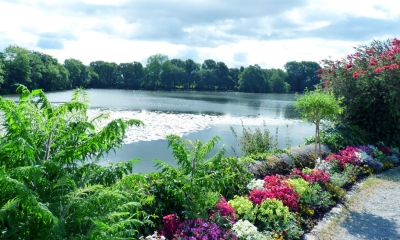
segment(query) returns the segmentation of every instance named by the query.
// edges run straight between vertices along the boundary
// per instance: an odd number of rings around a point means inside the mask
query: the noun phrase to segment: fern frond
[[[1,221],[3,225],[5,220],[6,219],[8,211],[9,212],[16,212],[17,210],[18,205],[20,201],[21,200],[17,197],[14,198],[9,200],[3,205],[3,206],[0,210],[0,223]]]

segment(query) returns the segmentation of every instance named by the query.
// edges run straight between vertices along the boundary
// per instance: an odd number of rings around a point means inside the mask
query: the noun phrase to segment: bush
[[[355,47],[355,53],[349,55],[345,58],[336,61],[330,60],[323,60],[323,67],[320,71],[320,75],[323,79],[326,89],[333,92],[337,98],[342,98],[342,105],[345,109],[342,122],[357,127],[364,132],[370,134],[362,136],[365,142],[372,142],[383,141],[391,145],[399,145],[400,141],[400,103],[398,100],[400,96],[400,88],[396,87],[400,84],[400,62],[398,57],[400,52],[400,40],[396,39],[385,41],[374,41],[368,46],[363,46]]]
[[[101,239],[106,239],[111,237],[130,238],[139,237],[145,230],[153,225],[149,215],[141,208],[152,204],[152,199],[139,184],[136,188],[127,186],[128,178],[124,178],[132,172],[136,160],[100,167],[95,160],[122,144],[127,127],[142,125],[141,121],[116,119],[101,129],[96,128],[96,119],[89,120],[87,115],[88,101],[86,93],[79,89],[74,91],[71,101],[55,106],[51,104],[42,90],[30,91],[20,84],[17,89],[21,94],[18,103],[0,98],[0,108],[4,115],[5,134],[0,140],[0,208],[0,238],[5,239],[67,239],[86,237]],[[137,179],[137,183],[144,180]]]
[[[252,154],[263,153],[273,152],[277,150],[277,139],[274,143],[274,137],[270,135],[270,132],[268,128],[267,129],[264,121],[264,128],[262,131],[259,127],[255,128],[254,134],[250,128],[246,128],[242,122],[242,136],[239,137],[231,126],[231,130],[242,152],[242,155],[245,156]]]

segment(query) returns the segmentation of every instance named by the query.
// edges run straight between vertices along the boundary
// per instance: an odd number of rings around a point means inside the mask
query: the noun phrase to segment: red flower
[[[354,78],[358,79],[359,77],[359,73],[360,72],[357,71],[353,72],[353,78]]]
[[[353,63],[351,61],[346,65],[345,70],[350,69],[353,65]]]
[[[372,66],[377,65],[377,60],[376,59],[372,57],[370,60],[369,65]]]
[[[215,207],[215,211],[217,214],[218,212],[220,216],[228,217],[232,222],[236,222],[236,219],[234,209],[229,205],[224,197],[222,197],[219,202],[216,203]],[[212,219],[213,218],[215,214],[213,213],[210,215],[210,219]]]
[[[375,69],[376,74],[380,74],[380,72],[384,69],[381,67],[379,67]]]

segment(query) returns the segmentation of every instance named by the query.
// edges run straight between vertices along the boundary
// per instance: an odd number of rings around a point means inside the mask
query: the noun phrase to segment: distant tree
[[[239,91],[256,93],[269,92],[270,92],[268,82],[266,81],[261,68],[256,64],[255,66],[251,65],[245,69],[242,73],[239,74],[239,78],[238,87]]]
[[[177,58],[173,59],[170,60],[171,64],[177,67],[179,67],[185,69],[186,67],[186,62],[179,59],[175,59]]]
[[[203,90],[214,91],[215,89],[216,83],[218,79],[214,71],[213,71],[209,69],[201,69],[200,71],[196,72],[195,81],[196,86],[195,87],[196,90]]]
[[[175,89],[177,85],[178,86],[181,86],[186,82],[187,74],[184,68],[178,66],[173,64],[172,61],[167,60],[169,61],[164,62],[162,66],[161,81],[161,87],[168,90]]]
[[[218,78],[217,84],[218,90],[224,90],[233,89],[234,85],[234,84],[230,76],[229,75],[229,69],[225,63],[223,62],[218,62],[215,69],[217,78]]]
[[[210,59],[206,60],[205,60],[202,65],[201,68],[201,69],[210,70],[216,70],[217,66],[217,64],[214,60]]]
[[[281,69],[264,69],[263,71],[264,75],[270,86],[271,92],[276,93],[285,93],[289,92],[290,88],[290,86],[286,81],[285,83],[285,79],[287,79],[287,73]]]
[[[4,83],[5,73],[4,57],[4,55],[1,51],[0,54],[0,94],[2,91],[2,84]]]
[[[118,75],[122,78],[124,85],[123,83],[124,88],[131,89],[140,89],[143,76],[143,67],[141,63],[139,62],[134,62],[130,63],[120,63],[118,67]]]
[[[64,62],[64,66],[68,71],[68,76],[71,83],[71,88],[76,89],[74,88],[81,87],[85,87],[89,85],[91,80],[91,72],[88,66],[85,65],[80,61],[76,59],[70,58],[71,59],[66,59]]]
[[[14,92],[12,85],[17,83],[22,84],[29,86],[31,85],[31,81],[30,77],[31,73],[29,62],[29,52],[27,49],[16,46],[9,46],[5,49],[3,61],[5,73],[5,78],[4,87],[10,92]]]
[[[161,79],[162,67],[163,63],[167,61],[168,60],[168,56],[161,54],[157,54],[150,56],[147,60],[147,64],[145,69],[144,84],[143,84],[145,89],[157,89]]]
[[[315,85],[319,84],[321,81],[321,79],[318,75],[318,70],[321,68],[318,63],[309,61],[303,61],[299,62],[294,61],[290,62],[287,62],[284,66],[288,74],[287,82],[290,84],[292,91],[303,92],[306,88],[311,89],[315,89]]]
[[[118,71],[118,66],[117,64],[113,62],[96,61],[90,63],[90,68],[98,75],[94,75],[93,79],[90,85],[91,87],[100,88],[115,88],[117,84]]]
[[[185,69],[188,76],[187,82],[188,83],[183,85],[188,87],[185,88],[193,88],[194,86],[195,77],[196,73],[200,70],[200,64],[196,63],[191,59],[187,59],[185,62]]]
[[[237,88],[238,86],[239,77],[240,71],[238,68],[230,68],[229,71],[229,75],[232,81],[233,86],[229,87],[229,90],[233,90]]]

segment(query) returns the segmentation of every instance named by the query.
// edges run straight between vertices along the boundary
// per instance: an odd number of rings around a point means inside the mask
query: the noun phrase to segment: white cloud
[[[308,0],[304,5],[302,1],[297,1],[295,9],[291,4],[271,5],[263,16],[254,4],[248,7],[258,12],[252,17],[241,1],[226,2],[222,1],[207,2],[201,1],[182,2],[172,0],[162,3],[143,1],[114,0],[54,1],[56,0],[32,1],[17,0],[12,3],[6,1],[0,3],[1,14],[0,19],[0,48],[12,44],[50,54],[62,62],[67,58],[77,58],[86,64],[99,60],[117,62],[115,63],[137,61],[144,62],[150,56],[157,53],[165,54],[172,58],[183,56],[188,53],[197,55],[192,58],[199,63],[207,59],[225,62],[229,68],[257,64],[265,68],[282,68],[287,61],[318,61],[329,56],[340,59],[352,51],[352,47],[361,44],[369,44],[364,41],[372,36],[382,40],[394,37],[400,30],[398,24],[393,25],[393,19],[399,19],[400,13],[396,0],[366,0],[361,2],[345,0]],[[347,22],[355,18],[374,19],[391,22],[383,29],[378,25],[363,25],[359,23]],[[65,49],[47,49],[38,47],[38,42],[47,42],[42,39],[59,42]],[[359,34],[367,34],[354,37],[353,33],[338,28],[347,24],[360,24]],[[257,2],[260,6],[264,6],[265,2]],[[322,33],[330,33],[328,38]],[[237,58],[238,54],[243,57]]]

